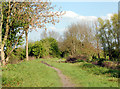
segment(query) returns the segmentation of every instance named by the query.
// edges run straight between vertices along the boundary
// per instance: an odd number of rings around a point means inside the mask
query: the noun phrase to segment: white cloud
[[[102,19],[109,19],[110,21],[111,17],[112,15],[113,17],[113,13],[110,13],[105,16],[101,16]]]
[[[66,11],[66,13],[67,14],[63,15],[63,23],[65,20],[65,24],[66,22],[70,24],[76,22],[74,23],[78,22],[89,21],[92,21],[90,22],[97,20],[98,17],[96,16],[86,16],[80,15],[72,11]],[[110,13],[105,16],[99,16],[103,19],[109,19],[110,21],[110,19],[113,14],[114,13]]]
[[[70,22],[70,18],[72,22],[75,21],[84,21],[82,20],[89,21],[93,21],[97,19],[97,17],[95,16],[83,16],[76,13],[72,11],[66,11],[66,13],[63,17],[63,18],[68,20],[68,18]]]
[[[71,18],[75,18],[80,16],[76,13],[72,11],[66,11],[65,15],[62,17],[66,18],[64,17]]]
[[[46,30],[50,31],[53,30],[60,33],[62,35],[64,31],[66,31],[68,26],[72,23],[87,21],[92,21],[97,20],[97,17],[95,16],[86,16],[80,15],[72,11],[66,11],[66,13],[67,14],[63,15],[62,21],[61,19],[59,24],[58,22],[55,26],[53,25],[47,25],[48,29]],[[33,31],[30,33],[29,34],[29,41],[31,39],[36,40],[40,40],[40,37],[41,31],[39,28],[37,31]],[[110,13],[105,16],[101,16],[101,18],[106,19],[110,19],[110,17],[114,14]],[[42,30],[44,30],[43,28]]]

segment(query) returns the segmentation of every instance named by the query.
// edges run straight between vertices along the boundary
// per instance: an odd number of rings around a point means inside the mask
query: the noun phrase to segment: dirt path
[[[63,74],[62,73],[60,70],[46,63],[42,61],[41,63],[42,63],[48,66],[57,71],[58,74],[61,79],[61,80],[63,87],[74,87],[75,85],[70,82],[70,79]]]

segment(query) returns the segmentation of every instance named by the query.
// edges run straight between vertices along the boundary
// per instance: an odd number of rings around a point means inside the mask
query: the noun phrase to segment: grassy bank
[[[68,76],[70,79],[71,77],[72,82],[74,82],[78,88],[78,86],[89,87],[117,87],[118,85],[118,83],[117,78],[113,77],[109,77],[109,74],[111,73],[104,73],[108,71],[108,69],[106,68],[95,66],[88,63],[83,62],[71,64],[72,63],[58,63],[54,61],[58,59],[50,60],[51,59],[47,60],[46,61],[46,62],[57,68],[59,68],[63,73],[64,74]]]
[[[10,64],[3,68],[2,71],[3,69],[2,74],[2,78],[3,82],[2,84],[3,86],[12,87],[56,87],[61,86],[60,78],[58,77],[57,72],[52,69],[49,67],[41,63],[40,64],[40,60],[31,60],[33,61],[24,62],[17,64]]]

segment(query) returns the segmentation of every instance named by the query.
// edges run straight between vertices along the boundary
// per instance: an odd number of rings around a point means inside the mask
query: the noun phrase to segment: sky
[[[57,6],[56,8],[62,7],[62,10],[67,12],[66,13],[63,17],[62,15],[62,19],[60,19],[60,22],[55,25],[49,24],[47,26],[48,30],[47,28],[47,31],[55,30],[54,31],[58,32],[62,35],[65,30],[66,32],[66,29],[70,24],[78,22],[85,20],[85,21],[87,20],[88,21],[92,21],[96,19],[98,18],[96,17],[100,17],[109,19],[110,17],[110,15],[111,17],[113,13],[118,13],[118,2],[52,2],[52,4]],[[41,34],[44,29],[38,29],[37,31],[33,31],[28,34],[28,40],[31,41],[36,41],[41,39]]]

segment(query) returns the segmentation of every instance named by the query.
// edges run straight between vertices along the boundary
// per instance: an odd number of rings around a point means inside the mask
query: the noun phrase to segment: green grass
[[[82,69],[94,74],[99,75],[103,75],[103,74],[107,76],[114,77],[118,78],[118,75],[120,72],[119,70],[111,69],[107,69],[109,68],[102,67],[89,63],[83,63],[85,64],[79,66],[82,68]]]
[[[24,62],[17,64],[10,64],[3,68],[2,71],[3,69],[2,74],[2,82],[3,82],[2,84],[5,88],[5,86],[10,87],[57,87],[62,85],[60,81],[60,79],[57,74],[56,71],[45,65],[41,63],[40,64],[40,60],[31,60],[33,61]]]
[[[108,70],[106,68],[98,67],[94,66],[96,65],[90,65],[90,63],[88,67],[88,63],[83,62],[71,64],[72,63],[58,63],[52,60],[46,60],[46,62],[57,68],[59,68],[63,73],[64,74],[68,76],[70,79],[71,77],[72,82],[75,84],[76,84],[77,87],[81,86],[82,87],[117,87],[118,85],[118,83],[117,78],[111,77],[110,77],[105,74],[100,73],[100,72],[104,72]]]
[[[58,76],[56,71],[49,67],[41,63],[40,61],[44,61],[61,70],[64,75],[68,76],[74,84],[76,84],[76,87],[117,87],[118,85],[117,80],[118,79],[114,77],[110,77],[108,76],[109,72],[108,74],[105,73],[109,70],[106,68],[100,67],[90,64],[91,63],[82,62],[71,64],[73,63],[59,63],[59,60],[56,58],[52,59],[40,59],[24,62],[17,64],[8,64],[6,67],[2,68],[2,79],[3,83],[2,84],[3,86],[14,87],[61,87],[62,85],[60,81],[60,80],[59,76]],[[64,60],[63,58],[62,60]]]

